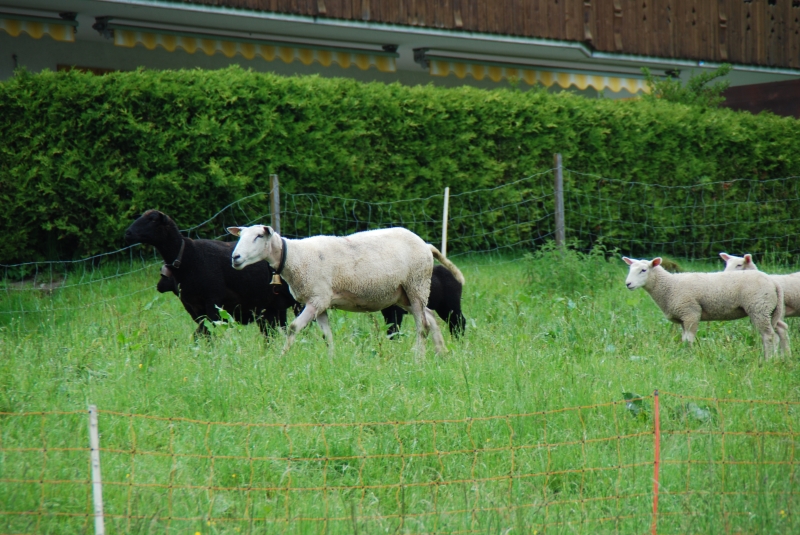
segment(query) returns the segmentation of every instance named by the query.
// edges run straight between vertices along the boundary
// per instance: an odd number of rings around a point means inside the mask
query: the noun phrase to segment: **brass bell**
[[[276,273],[274,273],[271,282],[272,285],[281,285],[281,280],[280,276]]]

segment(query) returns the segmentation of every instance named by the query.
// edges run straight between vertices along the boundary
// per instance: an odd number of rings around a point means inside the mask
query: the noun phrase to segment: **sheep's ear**
[[[627,265],[632,265],[634,261],[630,258],[623,256],[622,259]]]
[[[270,237],[274,232],[273,228],[269,226],[262,226],[263,229],[266,237]]]
[[[745,254],[744,257],[744,264],[751,263],[752,263],[752,255],[750,254]]]
[[[727,262],[731,257],[727,253],[723,252],[722,252],[718,254],[723,260],[723,261]]]
[[[242,227],[227,227],[227,232],[231,234],[238,237],[239,236],[242,229]]]
[[[655,257],[651,262],[651,266],[654,267],[659,266],[662,262],[662,258],[660,257]]]

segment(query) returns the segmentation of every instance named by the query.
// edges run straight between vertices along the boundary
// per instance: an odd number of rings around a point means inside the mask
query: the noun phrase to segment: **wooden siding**
[[[748,111],[755,114],[765,110],[784,116],[791,116],[800,119],[800,79],[785,81],[733,87],[726,90],[723,95],[726,99],[723,106],[738,110]]]
[[[179,0],[187,3],[354,20],[584,42],[599,51],[606,52],[778,67],[800,68],[800,0],[468,0]]]

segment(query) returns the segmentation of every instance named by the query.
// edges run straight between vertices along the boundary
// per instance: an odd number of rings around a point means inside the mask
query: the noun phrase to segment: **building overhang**
[[[86,33],[100,16],[120,26],[141,26],[169,34],[189,33],[204,36],[227,36],[234,42],[253,40],[291,43],[296,46],[361,49],[367,51],[398,50],[394,60],[397,71],[419,72],[426,67],[432,75],[442,75],[444,64],[450,64],[447,74],[469,73],[474,76],[480,69],[470,69],[472,65],[500,68],[556,73],[579,73],[586,76],[609,77],[628,81],[641,79],[641,67],[648,67],[657,76],[679,73],[683,77],[708,69],[718,68],[718,63],[598,52],[583,43],[425,27],[296,15],[191,3],[147,0],[20,0],[8,6],[26,14],[68,12],[78,13],[79,35],[91,39]],[[800,78],[800,70],[735,64],[729,78],[732,85],[785,80]],[[438,57],[438,69],[434,72],[415,59],[414,49],[425,49],[427,55]],[[541,82],[540,77],[527,77]]]

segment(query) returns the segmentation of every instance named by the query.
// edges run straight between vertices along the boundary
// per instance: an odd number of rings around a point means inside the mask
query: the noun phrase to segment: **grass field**
[[[86,408],[94,403],[99,410],[107,530],[113,533],[642,533],[650,530],[653,480],[653,390],[661,391],[662,456],[659,533],[796,533],[799,529],[795,447],[800,405],[731,402],[715,400],[769,400],[800,403],[800,371],[793,356],[763,361],[760,339],[748,321],[702,324],[694,348],[680,345],[680,328],[667,322],[645,291],[625,289],[626,267],[617,256],[543,253],[531,258],[475,256],[453,258],[465,273],[464,308],[469,325],[462,341],[444,333],[449,352],[443,356],[413,354],[413,319],[407,316],[400,341],[386,340],[380,314],[331,313],[336,352],[330,359],[318,328],[304,330],[287,356],[280,358],[282,334],[268,344],[254,326],[216,328],[211,340],[193,340],[194,325],[173,294],[156,294],[158,265],[128,276],[47,293],[2,289],[0,312],[26,309],[42,312],[0,314],[0,413],[0,444],[0,533],[92,533]],[[623,392],[648,396],[639,415],[624,403]],[[720,270],[722,264],[686,264],[697,270]],[[789,320],[795,346],[799,324]],[[63,411],[69,414],[28,415],[37,411]]]

